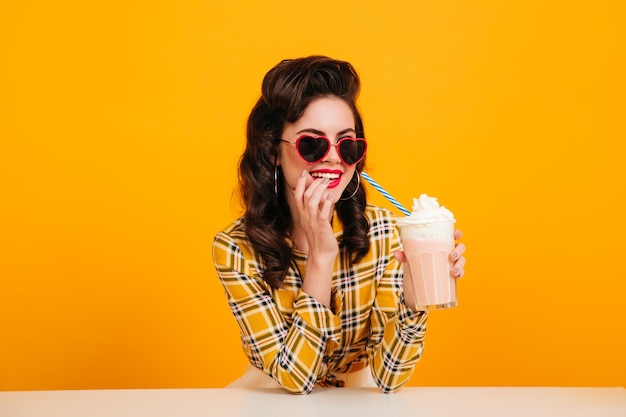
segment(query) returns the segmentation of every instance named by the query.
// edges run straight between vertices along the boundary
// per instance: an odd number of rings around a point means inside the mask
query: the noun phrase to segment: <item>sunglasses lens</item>
[[[308,137],[302,137],[298,140],[297,149],[300,154],[302,158],[309,162],[315,162],[319,160],[324,157],[329,147],[329,143],[327,139],[321,138],[315,138],[306,136]]]
[[[341,156],[345,163],[352,165],[360,161],[364,155],[366,150],[366,144],[364,140],[360,139],[353,140],[351,139],[345,139],[340,142],[339,148],[339,152]]]

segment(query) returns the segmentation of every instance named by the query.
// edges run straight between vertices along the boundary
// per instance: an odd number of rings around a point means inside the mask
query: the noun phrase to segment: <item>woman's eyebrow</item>
[[[339,132],[338,131],[338,135],[342,135],[348,133],[352,133],[356,134],[356,130],[353,128],[348,128],[343,130]]]
[[[317,129],[311,128],[306,128],[297,132],[297,134],[307,133],[311,133],[320,136],[326,136],[326,133]],[[337,135],[338,136],[348,133],[355,133],[356,135],[356,130],[353,128],[348,128],[338,132]]]
[[[306,128],[297,132],[297,134],[307,133],[311,133],[320,136],[325,136],[325,133],[317,129],[311,128]]]

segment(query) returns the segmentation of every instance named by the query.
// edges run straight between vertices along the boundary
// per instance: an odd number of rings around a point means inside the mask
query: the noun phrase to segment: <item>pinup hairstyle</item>
[[[263,278],[272,288],[279,288],[288,270],[294,263],[292,251],[285,239],[292,225],[292,217],[285,197],[282,191],[283,178],[280,169],[276,165],[279,146],[285,124],[297,121],[312,100],[322,97],[337,97],[346,102],[353,111],[357,137],[364,137],[362,120],[356,106],[356,101],[360,88],[359,77],[350,63],[321,56],[309,57],[282,61],[266,74],[262,83],[262,95],[252,110],[247,122],[247,145],[239,163],[240,194],[245,208],[244,223],[245,232],[259,259],[264,265]],[[364,158],[356,165],[356,173],[344,191],[343,196],[335,205],[336,212],[344,227],[344,235],[339,245],[347,248],[352,264],[361,260],[369,250],[368,222],[365,216],[366,196],[364,188],[359,186],[358,175],[363,170]]]

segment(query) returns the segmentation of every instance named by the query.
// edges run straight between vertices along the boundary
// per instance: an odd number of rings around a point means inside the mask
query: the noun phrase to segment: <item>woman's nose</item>
[[[328,152],[324,159],[324,162],[342,163],[340,162],[342,162],[340,157],[338,153],[338,145],[336,144],[331,144]]]

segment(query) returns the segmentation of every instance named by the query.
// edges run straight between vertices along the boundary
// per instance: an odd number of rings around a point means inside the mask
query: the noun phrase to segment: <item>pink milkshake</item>
[[[416,309],[421,310],[442,309],[457,306],[456,279],[451,276],[450,271],[452,264],[449,258],[449,254],[454,248],[454,216],[449,210],[438,204],[437,199],[422,194],[419,199],[414,199],[412,215],[397,220],[405,253],[407,257],[410,269],[417,302]]]

